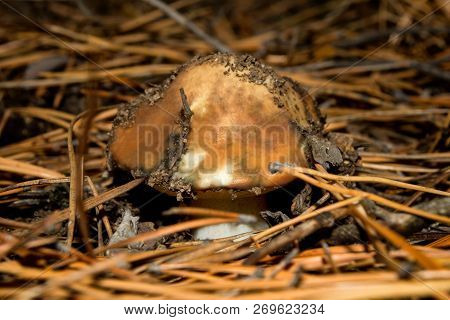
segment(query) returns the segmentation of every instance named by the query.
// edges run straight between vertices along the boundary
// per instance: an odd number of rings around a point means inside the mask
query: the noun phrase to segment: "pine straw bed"
[[[319,4],[312,1],[231,1],[224,3],[199,0],[180,0],[173,2],[167,16],[144,1],[110,1],[106,8],[94,1],[82,2],[0,3],[0,101],[2,109],[0,151],[0,297],[12,299],[340,299],[426,298],[447,299],[450,291],[449,178],[450,67],[449,32],[450,5],[443,1],[327,1]],[[137,210],[132,196],[143,184],[143,180],[120,180],[105,171],[105,149],[111,124],[120,103],[128,102],[152,84],[160,82],[172,69],[196,55],[217,50],[251,53],[283,74],[296,80],[314,95],[327,119],[326,130],[351,140],[359,155],[355,176],[343,177],[327,173],[320,165],[313,169],[278,167],[312,186],[320,196],[295,215],[290,212],[292,199],[279,204],[288,218],[245,240],[223,239],[207,242],[190,241],[189,230],[207,225],[238,220],[243,217],[237,213],[175,207],[152,221],[152,215],[158,208],[151,202]],[[143,217],[138,234],[109,244],[125,209]],[[173,14],[173,8],[208,33],[200,34]]]

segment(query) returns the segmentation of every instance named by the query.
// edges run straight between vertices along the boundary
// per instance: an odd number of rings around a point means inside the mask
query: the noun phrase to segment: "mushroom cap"
[[[323,131],[323,120],[313,99],[293,80],[278,76],[273,70],[247,55],[216,54],[193,60],[180,68],[159,87],[152,88],[131,104],[120,110],[115,120],[108,150],[109,164],[131,172],[136,176],[148,176],[149,184],[164,192],[217,191],[230,190],[246,191],[250,190],[267,191],[281,186],[291,181],[292,177],[283,173],[271,173],[267,166],[272,162],[285,162],[307,167],[309,162],[304,142],[305,137]],[[185,94],[184,104],[181,90]]]

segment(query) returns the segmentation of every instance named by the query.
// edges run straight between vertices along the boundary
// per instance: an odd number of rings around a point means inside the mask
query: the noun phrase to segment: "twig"
[[[221,52],[228,53],[232,53],[231,49],[217,39],[209,35],[199,28],[192,22],[187,19],[177,11],[166,4],[159,0],[142,0],[156,7],[165,13],[170,17],[176,21],[181,25],[187,28],[200,38]]]
[[[251,265],[256,263],[263,257],[296,240],[301,240],[320,229],[327,227],[331,227],[334,223],[334,221],[342,217],[346,214],[346,211],[336,209],[349,205],[357,203],[360,199],[359,197],[355,197],[326,206],[305,215],[301,215],[306,221],[304,222],[285,234],[279,236],[268,244],[251,255],[244,263],[246,265]],[[305,219],[309,218],[309,220]]]

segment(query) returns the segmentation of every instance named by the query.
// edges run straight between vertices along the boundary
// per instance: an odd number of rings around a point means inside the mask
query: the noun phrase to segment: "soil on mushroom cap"
[[[261,63],[251,55],[216,54],[204,57],[197,57],[188,63],[181,66],[167,79],[159,86],[152,87],[137,99],[121,108],[115,120],[108,149],[115,140],[115,133],[118,128],[129,128],[135,124],[137,111],[140,106],[152,107],[163,98],[166,91],[180,73],[196,66],[209,64],[214,65],[220,65],[224,67],[224,75],[232,74],[240,80],[265,87],[274,100],[274,104],[288,113],[299,133],[305,136],[309,135],[322,134],[323,120],[313,99],[293,80],[278,76],[272,68]],[[180,115],[177,123],[175,132],[171,132],[166,138],[164,151],[157,165],[150,169],[141,167],[135,168],[128,168],[135,177],[148,177],[148,184],[157,188],[174,192],[180,197],[184,194],[192,196],[192,185],[188,182],[173,175],[178,169],[182,155],[186,153],[186,143],[190,128],[190,120]],[[110,168],[117,167],[112,155],[108,150],[108,162]],[[290,89],[292,94],[287,94]]]

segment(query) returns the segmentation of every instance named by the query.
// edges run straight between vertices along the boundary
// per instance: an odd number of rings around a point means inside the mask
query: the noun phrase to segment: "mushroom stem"
[[[262,211],[267,209],[266,195],[260,195],[255,197],[251,197],[239,198],[234,200],[226,199],[202,198],[190,201],[188,206],[206,208],[239,213],[251,214],[256,216],[256,221],[251,223],[227,223],[209,226],[197,229],[194,233],[195,240],[207,240],[216,239],[234,236],[245,233],[262,230],[268,227],[267,223],[260,217],[259,213]]]

